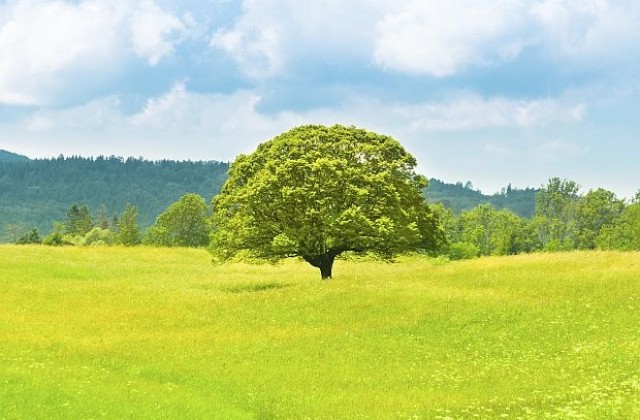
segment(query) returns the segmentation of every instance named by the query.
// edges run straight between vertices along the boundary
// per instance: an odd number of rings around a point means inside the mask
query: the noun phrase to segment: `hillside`
[[[29,158],[25,156],[6,151],[7,150],[0,149],[0,162],[13,162],[17,161],[24,162],[29,160]]]
[[[130,158],[108,157],[86,158],[75,157],[67,158],[60,157],[56,159],[41,159],[26,161],[0,161],[0,229],[9,225],[19,225],[36,228],[44,233],[51,230],[52,222],[64,220],[67,209],[74,203],[87,204],[94,217],[102,211],[109,217],[122,211],[127,202],[139,207],[139,224],[143,227],[151,225],[159,214],[186,193],[191,192],[200,194],[208,201],[219,191],[226,177],[229,164],[217,162],[189,162],[162,161],[154,162]]]
[[[480,191],[474,190],[470,183],[463,185],[462,183],[450,184],[444,182],[437,179],[429,179],[429,185],[425,191],[425,195],[430,203],[441,203],[446,207],[451,208],[456,214],[466,210],[470,210],[482,204],[490,204],[497,209],[508,209],[520,216],[526,218],[534,217],[535,209],[535,198],[537,190],[532,188],[521,189],[513,188],[509,185],[499,193],[491,195],[484,195]]]
[[[312,266],[296,260],[279,265],[212,265],[205,250],[146,248],[64,248],[29,246],[1,246],[2,287],[0,310],[2,392],[0,398],[2,416],[9,419],[71,418],[254,419],[280,418],[349,419],[365,418],[398,419],[640,419],[640,348],[638,297],[640,254],[608,252],[545,253],[451,263],[416,257],[402,259],[397,263],[337,261],[335,280],[320,283]]]

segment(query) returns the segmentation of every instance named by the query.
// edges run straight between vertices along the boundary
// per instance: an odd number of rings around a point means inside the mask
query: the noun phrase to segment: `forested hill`
[[[105,157],[90,158],[74,157],[30,160],[26,157],[1,150],[0,155],[0,242],[9,226],[25,228],[36,227],[43,235],[51,231],[53,221],[64,221],[67,209],[74,203],[87,205],[94,216],[102,213],[109,217],[122,212],[126,203],[130,203],[139,208],[138,224],[144,228],[151,225],[159,215],[186,193],[198,193],[208,201],[219,191],[227,176],[228,164],[217,162],[179,162],[166,160],[154,162],[135,158]],[[508,187],[500,194],[486,195],[473,189],[469,183],[448,184],[432,178],[425,193],[430,203],[441,203],[457,212],[474,208],[480,204],[489,203],[499,209],[506,208],[523,217],[531,217],[534,213],[536,189],[519,190]]]
[[[480,191],[474,190],[470,182],[463,185],[462,183],[448,184],[436,179],[430,179],[428,187],[425,192],[428,202],[433,203],[441,203],[446,207],[452,208],[455,213],[459,213],[466,210],[470,210],[481,204],[491,204],[497,209],[507,209],[522,217],[527,218],[533,217],[535,210],[535,198],[537,190],[532,188],[520,189],[513,188],[509,185],[499,193],[492,195],[484,195]]]
[[[132,158],[106,157],[89,158],[73,157],[61,157],[54,159],[16,160],[0,160],[0,237],[7,226],[16,225],[26,227],[35,227],[42,233],[50,232],[53,222],[64,220],[68,208],[74,203],[86,204],[94,215],[104,212],[110,217],[122,212],[127,202],[139,208],[138,224],[143,227],[151,225],[159,214],[186,193],[197,193],[209,200],[218,193],[227,176],[228,164],[217,162],[180,162],[164,160],[155,162]]]
[[[28,157],[10,152],[6,151],[7,150],[0,149],[0,162],[9,161],[28,161],[29,159]]]

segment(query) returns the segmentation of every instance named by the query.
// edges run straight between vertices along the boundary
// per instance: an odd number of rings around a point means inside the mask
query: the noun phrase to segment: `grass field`
[[[0,419],[89,418],[503,418],[640,419],[640,253],[579,253],[541,254],[460,262],[407,258],[395,264],[337,261],[333,280],[321,283],[318,271],[305,263],[289,262],[279,266],[211,265],[209,255],[203,250],[132,248],[68,248],[0,246]]]

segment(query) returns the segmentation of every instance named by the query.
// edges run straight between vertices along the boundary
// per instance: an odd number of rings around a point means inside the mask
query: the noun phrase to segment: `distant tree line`
[[[112,157],[82,158],[62,156],[55,159],[32,160],[24,159],[0,160],[0,224],[5,242],[59,245],[105,245],[208,246],[212,230],[211,209],[204,197],[215,197],[227,178],[228,164],[215,162],[200,162],[146,161],[141,159]],[[432,178],[425,193],[445,238],[436,252],[454,259],[491,255],[508,255],[531,252],[594,249],[640,250],[640,192],[630,201],[621,200],[612,192],[602,189],[580,193],[580,186],[573,181],[554,178],[539,189],[516,189],[509,186],[497,194],[487,196],[475,191],[470,183],[446,184]]]
[[[92,214],[86,205],[75,203],[70,206],[63,221],[54,222],[50,233],[42,239],[36,228],[30,229],[15,241],[19,244],[40,244],[58,246],[66,245],[85,246],[115,245],[132,246],[143,244],[154,246],[203,247],[209,245],[210,225],[210,212],[203,197],[193,193],[188,193],[158,216],[154,224],[143,232],[138,223],[138,208],[128,203],[120,214],[109,219],[102,210],[96,216]]]
[[[67,210],[73,203],[82,203],[97,213],[104,214],[111,218],[127,202],[136,204],[138,211],[138,222],[143,230],[152,225],[158,215],[187,192],[193,192],[207,198],[217,195],[226,179],[229,167],[228,163],[212,162],[180,162],[165,160],[153,162],[141,159],[99,156],[95,158],[70,157],[30,160],[26,157],[2,151],[0,155],[0,242],[15,242],[29,230],[35,228],[40,232],[48,232],[53,222],[64,218]],[[424,191],[429,203],[441,203],[456,214],[472,209],[481,204],[490,204],[497,209],[508,209],[521,217],[530,218],[535,214],[535,188],[519,189],[508,186],[499,193],[491,195],[485,195],[475,190],[470,182],[464,183],[448,184],[432,178]]]
[[[620,199],[612,192],[602,189],[589,190],[586,194],[579,194],[580,186],[573,181],[551,178],[547,185],[538,190],[535,196],[535,212],[532,218],[524,218],[507,209],[498,210],[490,204],[483,204],[457,215],[451,209],[439,204],[433,205],[446,235],[446,249],[441,251],[454,260],[489,255],[508,255],[538,251],[590,250],[595,249],[640,250],[640,192],[629,202]]]
[[[440,203],[445,207],[450,209],[456,214],[473,209],[482,204],[489,204],[496,209],[507,209],[519,216],[525,218],[530,218],[534,216],[535,212],[535,202],[537,189],[531,188],[520,189],[518,188],[513,188],[511,184],[504,188],[498,193],[491,195],[486,195],[479,191],[474,189],[473,184],[469,181],[465,183],[459,182],[452,184],[443,182],[437,179],[430,179],[428,187],[425,190],[425,195],[429,203]]]
[[[143,159],[99,156],[94,158],[72,157],[30,160],[26,158],[8,158],[6,151],[0,161],[0,242],[14,242],[34,227],[40,232],[47,232],[55,221],[59,221],[66,217],[66,212],[73,203],[93,209],[95,218],[110,219],[128,202],[136,205],[138,212],[138,224],[144,229],[152,225],[158,215],[187,192],[193,192],[205,197],[212,197],[218,193],[227,176],[228,164],[219,162],[163,161],[148,161]]]

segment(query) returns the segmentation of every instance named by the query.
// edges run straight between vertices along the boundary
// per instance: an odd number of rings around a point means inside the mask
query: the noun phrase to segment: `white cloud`
[[[250,78],[263,79],[283,74],[291,64],[302,60],[309,62],[316,60],[324,62],[346,56],[356,56],[368,61],[372,49],[376,22],[386,11],[395,9],[395,4],[386,0],[353,0],[346,2],[339,0],[326,0],[307,2],[296,0],[243,0],[244,13],[233,24],[217,30],[212,36],[210,45],[224,51],[236,61],[241,71]]]
[[[194,116],[190,114],[177,113],[176,111],[180,111],[180,102],[184,101],[187,96],[186,89],[183,81],[175,84],[169,92],[157,98],[150,98],[141,112],[135,114],[132,118],[132,123],[140,126],[145,125],[154,127],[163,126],[173,126],[176,122],[179,124],[186,123],[182,120],[188,115]]]
[[[181,81],[167,92],[149,100],[138,113],[127,115],[120,110],[120,98],[108,97],[70,108],[43,108],[11,126],[4,125],[3,131],[17,138],[27,138],[34,144],[40,143],[39,150],[52,150],[53,156],[61,153],[82,155],[113,154],[143,156],[147,158],[202,159],[232,160],[237,154],[251,152],[259,141],[266,141],[282,131],[305,122],[304,117],[289,112],[273,116],[264,115],[255,110],[261,98],[250,91],[239,91],[228,95],[216,94],[201,94],[189,92]]]
[[[469,180],[486,192],[496,191],[510,182],[518,186],[535,186],[556,175],[582,181],[593,168],[603,166],[610,180],[616,177],[626,181],[602,181],[599,186],[622,185],[621,194],[638,186],[629,180],[637,179],[637,164],[625,163],[624,156],[634,156],[637,148],[635,137],[621,137],[610,131],[605,143],[601,132],[595,134],[583,97],[576,94],[541,100],[514,100],[506,98],[485,98],[469,94],[456,96],[440,102],[430,100],[415,104],[389,102],[369,97],[348,96],[342,103],[330,108],[317,108],[302,112],[291,111],[265,115],[259,111],[261,96],[256,92],[245,90],[227,94],[205,94],[190,92],[184,82],[177,82],[171,89],[147,102],[138,113],[132,115],[121,112],[120,98],[112,96],[71,108],[40,109],[22,120],[9,124],[0,122],[3,137],[2,148],[33,156],[82,155],[100,155],[143,156],[150,159],[198,159],[233,160],[238,153],[251,153],[257,145],[292,127],[306,123],[355,125],[396,137],[418,159],[420,172],[449,181]],[[621,171],[630,176],[620,178]],[[607,155],[610,163],[602,164]]]
[[[333,0],[302,2],[295,0],[243,0],[243,12],[233,24],[215,31],[209,44],[226,52],[236,61],[244,74],[256,80],[284,74],[290,64],[299,60],[331,60],[347,56],[365,57],[379,67],[388,70],[439,77],[448,77],[477,66],[493,66],[517,59],[526,47],[535,47],[562,63],[584,58],[591,64],[603,65],[601,58],[619,54],[619,49],[637,51],[634,40],[639,37],[640,4],[634,0],[587,0],[579,2],[568,0],[497,0],[490,2],[479,2],[472,0],[398,0],[394,2],[379,0],[355,0],[348,2]]]
[[[277,116],[268,116],[260,113],[255,109],[260,101],[260,95],[247,91],[239,91],[228,95],[216,94],[201,94],[189,92],[183,83],[176,83],[170,91],[156,98],[151,98],[140,112],[126,118],[124,124],[140,132],[154,132],[162,136],[167,135],[186,138],[203,139],[211,137],[225,139],[226,148],[242,147],[243,141],[251,143],[260,138],[263,132],[273,136],[295,122],[284,114]]]
[[[37,136],[42,135],[46,136],[52,133],[68,132],[72,135],[80,133],[87,138],[97,132],[117,129],[122,124],[122,115],[118,110],[121,101],[116,97],[110,96],[81,105],[67,108],[47,109],[42,109],[31,114],[21,122],[19,129]]]
[[[545,0],[532,3],[529,12],[535,23],[539,25],[542,40],[553,54],[570,59],[587,60],[594,66],[617,64],[622,59],[627,59],[629,53],[638,51],[637,39],[640,35],[640,27],[638,23],[640,16],[640,3],[634,0],[586,0],[578,2],[567,0]],[[615,63],[606,63],[607,59]]]
[[[441,102],[430,102],[414,105],[407,105],[399,104],[390,108],[397,118],[401,118],[408,123],[407,127],[412,131],[447,131],[474,130],[492,128],[514,128],[525,129],[545,126],[552,124],[572,124],[582,122],[586,111],[586,105],[561,99],[533,100],[515,100],[504,98],[484,98],[472,95],[468,95]]]
[[[167,92],[149,100],[138,113],[131,115],[122,114],[118,97],[110,97],[94,101],[82,106],[59,110],[40,110],[22,122],[20,129],[38,136],[55,138],[64,134],[72,139],[93,138],[95,143],[77,142],[88,150],[73,152],[79,154],[96,153],[93,148],[102,143],[112,145],[123,139],[130,139],[130,144],[122,144],[133,154],[154,158],[163,156],[149,155],[155,150],[167,155],[163,157],[185,158],[184,153],[190,153],[190,158],[198,158],[198,150],[202,151],[202,158],[231,160],[238,153],[250,152],[260,141],[264,141],[294,126],[308,123],[356,125],[395,136],[398,140],[437,137],[444,133],[489,129],[524,130],[557,126],[580,124],[584,116],[584,105],[567,99],[536,101],[516,101],[503,98],[487,99],[470,95],[453,98],[444,102],[427,102],[416,104],[389,103],[366,97],[351,97],[333,108],[318,108],[303,112],[286,112],[270,115],[259,112],[260,95],[250,91],[240,91],[230,94],[202,94],[191,92],[179,81]],[[152,142],[162,142],[162,147],[155,147]]]
[[[282,36],[279,32],[278,27],[274,25],[259,27],[250,26],[243,21],[232,29],[228,30],[218,30],[211,40],[211,46],[223,49],[235,59],[244,73],[249,77],[259,79],[275,75],[282,69],[284,60],[281,49],[281,40]]]
[[[425,1],[414,0],[409,2],[404,9],[396,13],[388,14],[377,26],[377,38],[375,50],[375,61],[380,67],[414,73],[424,73],[439,77],[449,76],[472,64],[481,63],[496,55],[498,50],[502,50],[501,57],[510,58],[517,56],[523,44],[505,38],[513,29],[521,23],[522,1],[502,0],[492,2],[490,7],[485,4],[469,0]]]
[[[493,65],[517,58],[526,46],[535,46],[561,62],[572,62],[578,59],[580,65],[587,63],[591,66],[616,65],[606,60],[616,57],[614,61],[638,51],[637,40],[640,35],[640,3],[633,0],[587,0],[578,2],[570,0],[501,0],[488,3],[469,0],[424,1],[411,0],[399,11],[387,14],[377,25],[377,35],[374,55],[376,64],[390,70],[444,77],[452,75],[474,66]]]
[[[61,2],[29,2],[18,2],[13,6],[5,6],[4,21],[0,23],[0,72],[0,102],[29,105],[41,103],[45,98],[44,91],[54,90],[60,82],[57,77],[64,69],[74,66],[92,66],[96,62],[101,63],[112,57],[112,52],[117,42],[117,33],[112,30],[118,19],[108,6],[93,2],[86,2],[76,6]]]
[[[0,5],[0,103],[24,105],[40,105],[56,102],[56,95],[78,83],[89,80],[95,85],[118,74],[130,50],[153,65],[173,50],[169,35],[185,29],[178,19],[161,10],[150,0],[141,3],[131,0],[86,0],[76,3],[54,0],[23,0]]]
[[[637,164],[628,157],[637,155],[638,74],[640,3],[635,0],[498,0],[486,3],[469,0],[322,0],[307,2],[296,0],[237,0],[244,10],[217,0],[0,0],[0,104],[46,105],[20,108],[0,107],[1,147],[35,156],[65,154],[141,155],[150,158],[233,159],[237,153],[252,151],[257,143],[302,123],[351,124],[394,136],[413,151],[428,175],[447,174],[449,180],[468,179],[481,186],[481,179],[493,176],[498,187],[520,178],[519,185],[537,185],[539,180],[525,177],[554,176],[560,169],[582,161],[585,174],[597,168],[617,169],[626,158],[628,184],[637,178]],[[135,82],[138,93],[162,90],[178,79],[170,90],[147,100],[139,113],[129,114],[144,98],[134,96],[136,104],[121,104],[119,95]],[[532,85],[516,72],[529,63],[542,74]],[[260,113],[263,96],[269,100],[264,109],[290,108],[278,113]],[[526,50],[526,59],[503,70],[496,68],[508,61],[519,60]],[[227,94],[196,93],[188,89],[217,90]],[[238,82],[234,69],[254,80]],[[178,51],[177,60],[158,65]],[[608,154],[610,161],[602,165],[598,159]],[[380,67],[397,74],[380,75]],[[220,58],[227,54],[238,67]],[[218,66],[225,78],[217,81]],[[480,78],[472,71],[483,66]],[[464,71],[470,77],[453,78]],[[424,75],[450,79],[442,81]]]
[[[175,34],[179,37],[183,35],[186,28],[182,21],[174,16],[167,13],[161,9],[152,1],[148,0],[144,0],[137,5],[132,14],[130,22],[133,48],[137,55],[145,58],[149,64],[154,66],[165,56],[173,52],[173,43],[166,38],[171,34]],[[187,15],[185,17],[192,27],[193,23],[191,16]]]
[[[570,72],[572,63],[578,70],[606,66],[617,69],[623,60],[637,61],[640,45],[636,41],[640,36],[640,3],[635,0],[497,0],[489,3],[470,0],[352,0],[321,0],[310,2],[295,0],[242,0],[242,14],[222,26],[212,28],[212,17],[223,9],[218,1],[132,0],[11,0],[0,4],[0,104],[40,105],[66,103],[59,97],[72,89],[102,91],[100,85],[110,86],[123,79],[132,62],[155,66],[175,51],[185,38],[195,43],[203,42],[192,63],[220,62],[206,59],[223,51],[237,62],[240,71],[258,83],[267,78],[283,76],[289,80],[302,80],[306,75],[286,73],[298,65],[314,69],[319,80],[323,73],[342,69],[344,62],[369,74],[377,66],[391,71],[445,77],[479,66],[496,66],[519,57],[524,49],[533,47],[555,60],[557,69]]]

